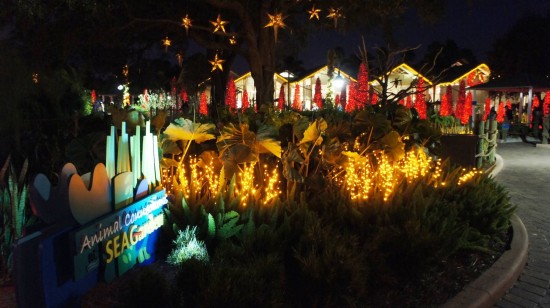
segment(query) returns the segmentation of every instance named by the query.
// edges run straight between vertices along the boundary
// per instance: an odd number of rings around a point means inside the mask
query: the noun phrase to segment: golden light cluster
[[[280,189],[280,182],[279,175],[277,167],[273,168],[271,174],[268,174],[268,166],[264,164],[264,181],[266,182],[263,200],[263,205],[267,205],[271,202],[277,199],[282,193]]]
[[[248,203],[249,198],[256,195],[257,189],[255,182],[254,171],[255,163],[251,163],[249,164],[245,164],[241,172],[237,175],[238,183],[237,190],[237,194],[241,196],[241,205],[245,207]]]
[[[458,184],[459,186],[467,182],[476,176],[482,173],[483,172],[474,168],[473,170],[468,171],[465,169],[461,170],[465,173],[459,177]]]

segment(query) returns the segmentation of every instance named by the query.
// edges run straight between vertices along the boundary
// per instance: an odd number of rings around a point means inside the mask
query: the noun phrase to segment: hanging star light
[[[231,45],[235,45],[237,44],[237,40],[235,36],[234,35],[229,38],[229,42]]]
[[[272,15],[268,13],[269,14],[267,14],[270,20],[269,23],[264,26],[265,27],[273,27],[274,30],[275,42],[277,42],[278,32],[278,28],[285,28],[286,26],[285,22],[284,24],[284,19],[287,18],[280,13],[279,13]]]
[[[163,46],[165,46],[165,51],[167,51],[168,47],[171,46],[171,41],[166,35],[165,37],[162,41]]]
[[[223,71],[223,67],[222,65],[225,60],[218,58],[218,56],[216,53],[213,61],[208,61],[212,64],[212,68],[211,72],[216,71],[214,70],[218,69],[221,71]]]
[[[188,31],[191,26],[192,26],[192,22],[190,18],[189,19],[188,14],[186,14],[184,18],[182,20],[182,25],[186,30],[186,34],[188,34]]]
[[[316,18],[318,20],[320,19],[319,14],[322,11],[319,9],[315,8],[315,5],[313,5],[313,7],[307,12],[310,14],[309,18],[310,20],[314,18]]]
[[[226,33],[225,26],[226,25],[228,24],[228,21],[226,21],[222,20],[220,14],[218,14],[216,21],[209,21],[214,27],[213,33],[220,31],[224,33]]]
[[[327,18],[335,20],[334,21],[335,28],[337,27],[338,19],[343,18],[343,15],[340,8],[330,8],[329,11],[329,15],[328,13]]]

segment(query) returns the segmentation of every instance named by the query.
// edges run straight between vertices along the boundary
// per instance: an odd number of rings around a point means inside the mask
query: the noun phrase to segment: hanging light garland
[[[189,29],[192,25],[192,21],[188,16],[188,14],[186,14],[184,18],[182,20],[182,25],[186,30],[186,34],[188,34],[188,31]]]
[[[218,14],[217,19],[214,21],[208,21],[214,26],[213,33],[220,32],[226,33],[225,26],[230,22],[222,20],[220,14]]]
[[[208,61],[211,63],[212,67],[211,72],[212,72],[218,69],[221,71],[223,71],[223,62],[224,64],[225,60],[219,58],[217,53],[216,53],[213,61]]]
[[[313,5],[313,7],[308,11],[307,11],[309,14],[309,18],[310,20],[314,18],[316,18],[318,20],[320,19],[319,14],[322,11],[319,9],[315,8],[315,5]]]
[[[284,18],[285,20],[286,16],[284,16],[280,13],[274,14],[272,15],[268,13],[269,14],[267,14],[270,20],[264,27],[264,28],[269,27],[273,27],[274,30],[275,42],[277,42],[278,33],[278,29],[281,28],[285,28],[286,24],[284,22]]]

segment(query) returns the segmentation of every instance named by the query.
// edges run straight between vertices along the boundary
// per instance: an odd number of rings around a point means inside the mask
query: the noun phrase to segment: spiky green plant
[[[26,206],[28,199],[28,186],[27,181],[28,160],[25,161],[18,176],[15,170],[10,164],[10,157],[8,157],[0,171],[0,208],[2,217],[0,235],[1,241],[0,252],[2,276],[10,277],[12,269],[12,250],[14,242],[23,235],[23,231],[29,217],[26,212]]]

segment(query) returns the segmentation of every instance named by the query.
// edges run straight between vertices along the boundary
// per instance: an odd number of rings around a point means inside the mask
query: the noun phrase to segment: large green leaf
[[[277,131],[275,127],[264,125],[258,129],[256,136],[256,141],[255,148],[258,153],[271,153],[281,159],[281,151],[282,153],[280,141],[274,139],[277,135]]]
[[[197,143],[201,143],[208,140],[214,139],[215,137],[212,132],[216,126],[214,124],[208,123],[203,124],[194,122],[188,119],[183,118],[179,118],[169,125],[164,132],[169,138],[175,141],[181,140],[190,141],[194,141]]]
[[[405,144],[402,142],[401,137],[396,131],[391,131],[378,141],[386,151],[386,154],[390,157],[395,161],[399,160],[403,158],[405,154]]]
[[[249,130],[249,125],[245,123],[241,123],[241,124],[237,126],[232,123],[225,126],[221,134],[218,138],[216,143],[221,156],[230,148],[236,145],[245,145],[252,148],[255,141],[256,136],[253,132]]]
[[[326,130],[328,126],[327,122],[324,119],[320,118],[322,119],[317,119],[312,123],[311,123],[305,131],[303,135],[303,138],[300,140],[299,145],[301,145],[310,142],[315,142],[315,145],[319,145],[322,143],[323,139],[322,135]]]

